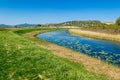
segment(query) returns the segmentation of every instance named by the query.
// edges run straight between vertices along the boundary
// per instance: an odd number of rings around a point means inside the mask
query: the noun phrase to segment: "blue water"
[[[100,59],[112,64],[120,66],[120,43],[112,42],[104,40],[100,40],[88,38],[79,36],[76,36],[71,34],[66,30],[59,30],[61,31],[50,32],[39,34],[37,37],[50,42],[55,43],[61,46],[64,46],[73,50],[80,52],[84,54],[89,55],[96,58]]]

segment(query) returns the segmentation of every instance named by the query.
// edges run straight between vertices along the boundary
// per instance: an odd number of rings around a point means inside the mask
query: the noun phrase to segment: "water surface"
[[[59,30],[61,31],[50,32],[39,34],[38,37],[44,40],[57,44],[61,46],[64,46],[71,49],[82,53],[90,56],[95,57],[102,60],[106,61],[106,62],[120,66],[120,43],[113,42],[104,40],[100,40],[89,38],[78,36],[73,35],[71,34],[66,30]]]

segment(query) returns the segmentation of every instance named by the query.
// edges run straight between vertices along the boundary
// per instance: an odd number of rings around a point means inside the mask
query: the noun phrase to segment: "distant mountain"
[[[2,24],[0,24],[0,27],[10,27],[10,25]]]
[[[14,26],[23,27],[31,27],[39,25],[37,24],[31,24],[26,23],[22,24],[19,24]]]
[[[59,27],[66,26],[71,26],[84,27],[95,27],[100,26],[98,27],[103,26],[108,24],[106,24],[96,20],[89,20],[87,21],[69,21],[61,23],[51,24],[43,24],[45,25],[39,24],[29,24],[27,23],[14,25],[13,27],[37,27],[35,26],[42,27],[40,26],[47,27],[45,26],[50,27],[57,27],[61,26]],[[4,24],[0,24],[0,27],[12,27],[12,26]]]

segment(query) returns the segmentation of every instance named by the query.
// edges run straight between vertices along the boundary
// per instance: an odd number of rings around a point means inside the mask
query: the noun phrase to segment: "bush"
[[[116,20],[116,24],[119,25],[120,25],[120,17]]]

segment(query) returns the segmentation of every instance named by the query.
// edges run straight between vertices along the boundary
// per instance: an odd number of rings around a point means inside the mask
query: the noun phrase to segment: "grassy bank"
[[[90,31],[102,33],[111,34],[113,35],[120,34],[120,26],[116,25],[112,24],[114,25],[107,25],[99,26],[89,27],[91,26],[87,27],[81,27],[81,30],[85,30]]]
[[[109,76],[109,79],[113,79],[112,78],[116,79],[120,79],[120,69],[117,67],[110,65],[107,64],[101,61],[94,58],[92,58],[83,54],[81,54],[77,52],[75,52],[71,50],[61,46],[59,46],[55,44],[53,44],[49,42],[39,39],[35,37],[37,33],[38,34],[42,32],[43,31],[35,31],[21,35],[31,40],[41,47],[46,48],[44,49],[48,49],[50,50],[56,55],[67,59],[78,63],[83,65],[87,70],[88,71],[91,73],[95,74],[93,75],[99,75],[97,76],[101,75],[105,75]]]
[[[110,78],[105,75],[96,75],[92,73],[87,71],[85,67],[81,64],[76,63],[63,58],[58,57],[54,55],[52,51],[45,49],[41,47],[32,40],[32,41],[27,38],[20,36],[21,35],[24,33],[31,32],[35,30],[30,30],[32,31],[26,29],[26,30],[14,32],[12,31],[0,31],[0,68],[0,80],[102,80],[100,79],[104,80],[113,79],[111,78]],[[41,30],[38,31],[42,31],[42,28]],[[50,31],[52,30],[47,30]],[[19,34],[16,34],[17,33]]]
[[[114,35],[116,34],[112,35],[114,34],[103,33],[92,31],[87,30],[75,29],[70,29],[69,31],[70,33],[78,35],[92,38],[99,39],[108,40],[113,41],[120,42],[120,34],[118,34]]]

